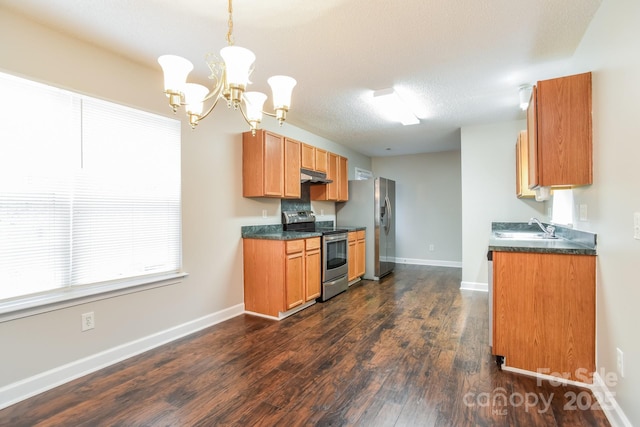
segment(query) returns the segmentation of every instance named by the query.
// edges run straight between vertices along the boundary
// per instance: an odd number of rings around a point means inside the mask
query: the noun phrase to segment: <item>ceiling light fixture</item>
[[[404,125],[409,125],[418,124],[420,121],[406,103],[404,102],[393,88],[373,91],[373,99],[374,103],[382,113],[386,117],[391,120],[400,122]]]
[[[529,84],[524,84],[519,87],[519,105],[521,110],[527,110],[530,100],[532,93],[532,86]]]
[[[273,106],[275,113],[263,112],[263,106],[267,96],[260,92],[249,92],[245,91],[250,82],[249,78],[254,68],[255,55],[250,50],[234,45],[233,35],[232,0],[228,0],[228,31],[226,37],[228,45],[220,50],[221,61],[215,54],[209,53],[205,58],[211,73],[208,77],[214,81],[213,89],[197,84],[186,83],[187,76],[193,68],[193,63],[177,55],[164,55],[159,57],[158,61],[164,71],[164,89],[174,113],[184,104],[192,128],[211,113],[221,98],[225,99],[229,108],[240,110],[254,135],[262,119],[262,114],[266,114],[277,119],[281,126],[290,107],[292,91],[297,82],[291,77],[279,75],[271,77],[267,80],[273,92]],[[203,113],[205,101],[213,101],[211,106]]]

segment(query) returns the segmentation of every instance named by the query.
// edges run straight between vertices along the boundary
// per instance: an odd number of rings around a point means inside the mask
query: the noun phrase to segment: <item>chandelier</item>
[[[209,79],[213,80],[213,88],[209,89],[203,85],[186,82],[188,74],[193,68],[193,64],[186,59],[175,55],[164,55],[159,57],[158,61],[164,72],[164,91],[175,114],[180,106],[184,106],[192,128],[211,113],[220,99],[225,98],[228,108],[239,109],[254,135],[262,119],[263,114],[277,118],[280,127],[285,120],[290,106],[291,96],[296,80],[290,77],[279,75],[271,77],[267,80],[272,90],[274,114],[262,110],[267,96],[263,93],[246,91],[250,76],[254,68],[255,55],[248,49],[234,45],[233,35],[232,0],[228,0],[228,31],[226,37],[228,45],[220,50],[221,61],[214,53],[207,54],[205,60],[211,72]],[[212,102],[208,109],[203,112],[206,101]]]

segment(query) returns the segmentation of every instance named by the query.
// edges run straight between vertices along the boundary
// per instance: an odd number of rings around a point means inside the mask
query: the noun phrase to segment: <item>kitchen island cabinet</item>
[[[595,255],[580,255],[564,253],[545,253],[493,251],[493,354],[504,359],[505,366],[533,372],[562,377],[575,381],[591,383],[595,365]]]
[[[243,239],[244,273],[244,290],[245,310],[264,315],[280,318],[286,316],[286,312],[313,301],[320,296],[321,280],[320,237],[290,240]]]

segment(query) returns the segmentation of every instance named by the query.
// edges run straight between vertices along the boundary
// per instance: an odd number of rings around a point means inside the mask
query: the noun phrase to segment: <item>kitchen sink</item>
[[[545,233],[537,232],[515,231],[499,231],[495,233],[495,237],[500,239],[523,240],[554,240],[558,237],[546,235]]]

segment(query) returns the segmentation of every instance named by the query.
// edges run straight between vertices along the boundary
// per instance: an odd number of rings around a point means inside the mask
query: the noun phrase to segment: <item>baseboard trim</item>
[[[462,268],[462,262],[455,261],[437,260],[418,259],[406,258],[395,258],[395,262],[398,264],[408,264],[419,265],[436,266],[445,267]]]
[[[219,323],[244,313],[244,304],[239,304],[234,306],[136,340],[101,352],[55,368],[0,388],[0,409],[2,409],[56,387],[124,360],[175,340]]]
[[[598,401],[599,404],[612,427],[632,427],[632,425],[615,399],[615,393],[610,391],[607,386],[601,375],[600,376],[596,371],[593,376],[594,380],[592,391]]]
[[[488,283],[462,281],[460,284],[460,289],[463,290],[477,291],[484,292],[488,292]]]
[[[568,384],[588,389],[592,392],[598,403],[612,427],[632,427],[632,425],[618,404],[615,398],[615,394],[609,390],[605,382],[598,372],[594,372],[593,377],[593,384],[570,380],[549,375],[510,367],[503,364],[502,369],[505,371],[521,374],[555,382],[561,384]]]

